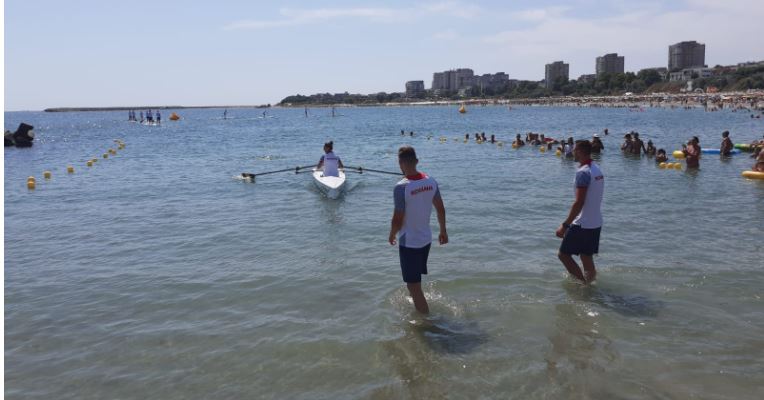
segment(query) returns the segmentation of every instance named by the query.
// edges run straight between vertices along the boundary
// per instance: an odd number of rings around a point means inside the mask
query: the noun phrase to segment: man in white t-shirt
[[[598,252],[600,232],[603,221],[601,210],[601,206],[604,190],[604,177],[598,165],[591,160],[591,144],[587,139],[576,142],[574,153],[580,164],[575,176],[575,199],[567,218],[557,230],[555,234],[563,240],[557,255],[570,274],[587,284],[593,282],[596,277],[596,271],[592,256]],[[572,256],[579,255],[584,268],[584,274]]]
[[[395,205],[388,242],[392,245],[398,244],[400,261],[402,274],[417,311],[424,314],[429,314],[429,308],[421,288],[421,274],[427,274],[427,260],[432,239],[432,235],[430,227],[430,218],[433,206],[435,207],[440,228],[439,241],[441,245],[448,243],[445,208],[439,190],[437,182],[432,178],[416,170],[418,161],[414,148],[409,146],[400,147],[398,154],[399,166],[405,177],[396,186],[394,190],[394,201]],[[395,235],[399,233],[397,241]]]
[[[315,169],[323,169],[323,176],[331,177],[335,177],[339,176],[339,169],[344,167],[340,158],[333,153],[333,141],[325,142],[323,149],[326,152],[321,157]]]

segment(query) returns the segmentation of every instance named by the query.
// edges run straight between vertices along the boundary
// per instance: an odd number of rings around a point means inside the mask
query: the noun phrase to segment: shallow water
[[[338,108],[342,116],[331,119],[329,109],[312,109],[307,119],[302,109],[273,109],[262,119],[260,110],[229,110],[230,120],[220,120],[221,110],[181,110],[182,120],[152,127],[125,122],[126,113],[5,113],[7,130],[24,121],[34,125],[37,136],[33,149],[5,148],[5,394],[6,398],[327,398],[505,398],[754,399],[764,397],[764,277],[764,182],[739,177],[753,162],[744,154],[726,159],[705,155],[697,172],[660,170],[651,159],[624,158],[617,149],[624,132],[634,129],[670,153],[690,136],[699,135],[702,146],[718,147],[721,131],[730,130],[734,142],[749,142],[764,133],[764,123],[743,113],[650,109],[642,112],[614,109],[472,107],[462,116],[452,107]],[[328,138],[346,164],[396,171],[396,148],[405,143],[417,147],[421,169],[438,179],[448,213],[449,245],[432,247],[425,287],[433,314],[428,320],[415,315],[401,282],[396,249],[386,243],[395,177],[370,173],[349,175],[350,190],[338,200],[325,199],[314,188],[308,174],[283,173],[259,177],[254,185],[234,178],[242,172],[260,172],[316,163]],[[610,129],[600,161],[607,180],[597,286],[588,289],[569,280],[555,254],[560,241],[553,234],[572,203],[575,164],[540,151],[463,142],[464,133],[482,131],[510,143],[513,135],[531,130],[553,136],[587,136]],[[105,161],[100,156],[121,138],[127,147]],[[37,176],[37,190],[28,191],[25,183],[27,175]],[[417,132],[414,137],[400,137],[400,129]],[[100,160],[89,169],[84,162],[96,156]],[[52,180],[41,179],[43,170],[52,170]],[[65,165],[74,165],[76,172],[67,176]]]

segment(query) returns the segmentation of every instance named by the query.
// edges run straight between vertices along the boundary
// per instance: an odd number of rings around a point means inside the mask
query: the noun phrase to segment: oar
[[[298,166],[294,168],[290,168],[278,170],[259,173],[243,173],[240,175],[244,178],[248,178],[254,181],[256,176],[260,176],[265,175],[277,173],[290,171],[294,171],[298,174],[301,169],[311,168],[315,166]]]
[[[398,173],[394,172],[384,171],[373,169],[368,169],[363,167],[359,167],[345,166],[346,169],[354,169],[358,170],[358,172],[362,174],[365,171],[379,173],[393,175],[399,176],[403,175],[402,173]]]

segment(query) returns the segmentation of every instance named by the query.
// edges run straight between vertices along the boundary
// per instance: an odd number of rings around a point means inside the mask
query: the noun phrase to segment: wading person
[[[569,212],[568,216],[557,230],[556,235],[563,239],[558,254],[560,260],[570,274],[586,284],[593,282],[596,277],[596,272],[593,255],[598,253],[600,233],[602,222],[601,206],[604,189],[604,177],[598,165],[591,160],[591,143],[585,140],[577,142],[574,150],[575,158],[580,164],[575,176],[575,200]],[[572,256],[578,254],[584,269],[584,273]]]
[[[731,155],[734,147],[734,145],[732,141],[729,137],[729,131],[724,131],[722,134],[723,139],[720,145],[720,154],[725,155]]]
[[[432,178],[416,170],[418,162],[414,148],[409,146],[399,148],[398,156],[399,166],[405,177],[394,187],[394,211],[388,240],[391,245],[398,244],[400,262],[403,279],[413,300],[416,310],[423,314],[429,314],[429,308],[421,287],[422,274],[427,274],[427,261],[432,239],[432,235],[430,227],[430,218],[433,206],[436,210],[440,229],[438,238],[441,245],[448,243],[448,235],[446,229],[446,211],[439,190],[437,182]]]
[[[688,143],[688,144],[684,146],[682,151],[685,155],[686,164],[687,168],[699,168],[699,162],[701,150],[697,136],[694,136]]]

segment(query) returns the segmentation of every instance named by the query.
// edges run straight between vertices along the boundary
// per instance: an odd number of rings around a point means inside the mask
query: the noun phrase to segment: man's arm
[[[446,211],[441,197],[439,193],[433,198],[432,203],[436,210],[438,222],[440,227],[439,238],[439,243],[442,245],[448,243],[448,236],[446,228]]]
[[[396,235],[402,227],[403,222],[405,214],[405,211],[399,210],[396,209],[393,214],[391,222],[391,227],[389,235],[389,242],[392,246],[396,244]]]
[[[566,225],[570,225],[576,217],[581,211],[584,205],[587,191],[587,187],[577,187],[576,190],[575,200],[571,207],[569,214],[564,223],[560,226],[556,232],[557,237],[563,237],[567,229]]]
[[[405,215],[406,206],[405,205],[405,185],[397,185],[394,190],[394,211],[391,222],[391,227],[388,240],[391,245],[396,245],[396,235],[402,228]]]

